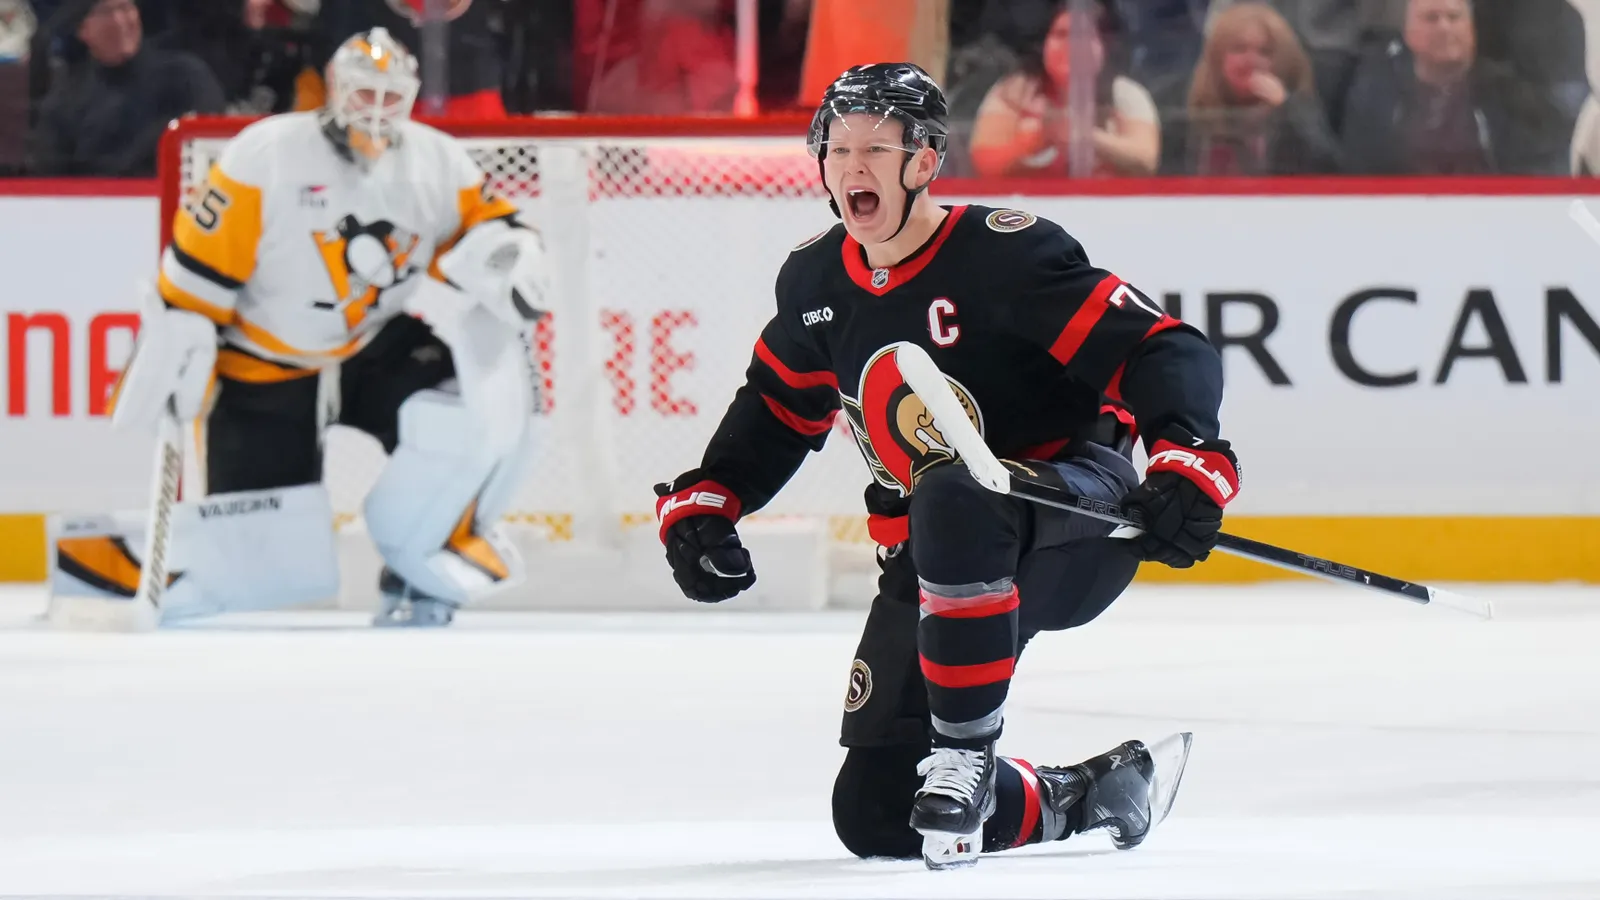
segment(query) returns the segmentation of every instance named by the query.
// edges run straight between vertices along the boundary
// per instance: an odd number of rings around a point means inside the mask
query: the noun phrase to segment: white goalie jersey
[[[201,314],[220,326],[223,346],[217,358],[217,374],[247,381],[273,381],[342,360],[357,352],[386,322],[403,311],[424,278],[443,280],[438,261],[473,228],[515,216],[516,206],[491,192],[482,171],[454,138],[410,120],[399,123],[397,142],[368,168],[349,164],[325,135],[316,113],[291,113],[270,118],[250,126],[234,138],[174,222],[173,238],[161,261],[157,290],[166,305]]]

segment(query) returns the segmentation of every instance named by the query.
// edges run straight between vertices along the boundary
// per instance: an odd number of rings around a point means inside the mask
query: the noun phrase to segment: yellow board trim
[[[46,518],[38,514],[0,514],[0,582],[44,582],[48,575]]]
[[[1600,584],[1600,517],[1574,516],[1475,517],[1471,516],[1369,517],[1271,517],[1228,516],[1226,526],[1230,532],[1402,578],[1425,582],[1580,582]],[[48,577],[45,516],[37,514],[0,514],[0,582],[42,582]],[[1141,566],[1139,583],[1255,583],[1303,576],[1216,552],[1208,561],[1188,570],[1173,570],[1155,563]],[[572,540],[570,516],[558,514],[519,514],[506,517],[508,521],[546,526],[551,540]],[[830,534],[836,541],[864,541],[864,516],[830,519]],[[627,525],[640,526],[654,522],[650,515],[625,516]]]
[[[1228,532],[1388,575],[1420,582],[1532,582],[1573,581],[1600,583],[1600,517],[1562,516],[1477,517],[1473,516],[1290,517],[1227,516],[1224,527]],[[1142,566],[1137,580],[1143,583],[1246,583],[1307,577],[1222,553],[1213,553],[1210,559],[1189,570],[1174,570],[1156,563]]]

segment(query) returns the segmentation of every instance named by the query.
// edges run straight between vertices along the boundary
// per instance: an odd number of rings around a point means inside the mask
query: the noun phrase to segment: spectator
[[[33,169],[42,175],[92,175],[149,177],[155,175],[158,141],[170,120],[192,113],[219,113],[222,109],[222,90],[204,63],[187,54],[144,47],[139,11],[132,0],[80,0],[72,11],[77,36],[90,54],[87,66],[55,83],[45,99],[33,137]]]
[[[227,113],[238,115],[255,115],[286,111],[294,106],[297,76],[310,62],[309,36],[284,28],[267,29],[268,19],[275,11],[268,0],[168,0],[175,26],[150,40],[150,47],[185,52],[205,62],[222,86]]]
[[[1018,70],[993,85],[979,109],[970,140],[972,163],[977,174],[990,177],[1026,175],[1067,175],[1073,123],[1068,104],[1068,83],[1072,74],[1071,40],[1074,24],[1069,4],[1061,4],[1042,43],[1029,53]],[[1090,30],[1089,57],[1080,61],[1078,76],[1094,83],[1093,122],[1086,122],[1093,145],[1096,175],[1149,175],[1155,171],[1160,158],[1160,129],[1157,110],[1148,91],[1107,64],[1106,43],[1109,20],[1105,6],[1096,6],[1096,21],[1082,24]]]
[[[1566,170],[1569,129],[1562,126],[1562,116],[1548,96],[1520,81],[1502,66],[1477,58],[1475,32],[1469,0],[1409,0],[1402,44],[1396,41],[1362,61],[1346,101],[1344,147],[1347,160],[1355,171],[1378,174],[1557,173]]]
[[[1361,12],[1351,0],[1271,0],[1271,5],[1283,16],[1304,46],[1311,62],[1316,92],[1335,132],[1339,127],[1338,113],[1342,112],[1343,99],[1359,58],[1363,33]],[[1240,0],[1212,0],[1210,14],[1213,19]]]
[[[736,73],[734,27],[722,0],[644,0],[641,12],[641,32],[649,36],[634,55],[617,61],[595,87],[590,111],[599,113],[669,115],[731,113],[739,86]]]
[[[26,58],[36,25],[36,21],[28,0],[0,0],[0,63],[15,62]]]
[[[301,81],[302,89],[295,106],[300,109],[316,108],[323,102],[325,87],[320,74],[334,50],[351,35],[376,27],[384,27],[416,56],[424,67],[424,97],[418,100],[417,114],[457,118],[496,119],[507,116],[502,94],[504,49],[495,30],[492,2],[485,0],[449,0],[442,4],[449,27],[447,34],[449,57],[445,101],[441,110],[428,109],[427,94],[431,79],[427,69],[429,62],[420,29],[428,0],[324,0],[316,5],[297,0],[294,7],[319,7],[316,25],[321,42],[309,75]]]
[[[1316,96],[1310,61],[1284,18],[1264,2],[1239,2],[1214,19],[1190,88],[1182,142],[1187,172],[1210,176],[1242,176],[1333,172],[1339,168],[1337,145]]]
[[[27,0],[0,0],[0,175],[19,174],[25,159],[29,95],[27,61],[36,23],[33,12]]]

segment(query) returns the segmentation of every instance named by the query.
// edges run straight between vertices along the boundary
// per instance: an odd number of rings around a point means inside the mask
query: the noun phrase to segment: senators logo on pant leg
[[[923,473],[932,467],[958,459],[958,454],[938,428],[925,404],[911,391],[895,365],[891,345],[876,352],[863,369],[856,398],[841,396],[859,446],[876,480],[882,485],[909,497]],[[973,425],[983,433],[982,413],[970,392],[962,384],[947,376],[948,381]]]
[[[872,672],[865,662],[860,659],[855,659],[852,664],[846,698],[845,707],[846,712],[851,713],[855,712],[862,708],[870,697],[872,689]]]

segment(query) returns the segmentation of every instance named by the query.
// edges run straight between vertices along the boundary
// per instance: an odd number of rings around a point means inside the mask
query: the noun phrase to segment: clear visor
[[[878,148],[914,151],[926,146],[910,139],[913,128],[907,124],[911,118],[890,104],[879,101],[844,97],[825,103],[814,117],[808,139],[808,150],[812,156],[855,148]]]

